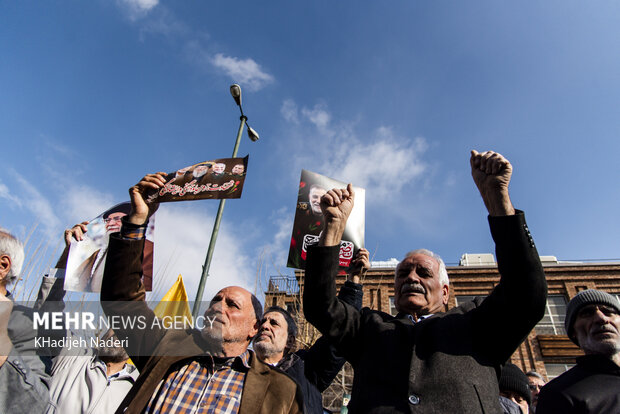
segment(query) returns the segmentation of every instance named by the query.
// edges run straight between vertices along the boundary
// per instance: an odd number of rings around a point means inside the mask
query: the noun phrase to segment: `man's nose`
[[[208,308],[207,313],[221,312],[222,310],[222,304],[221,302],[217,302],[213,304]]]
[[[595,315],[597,319],[605,323],[609,321],[610,320],[609,316],[604,313],[598,306],[596,309]]]
[[[413,282],[420,282],[420,278],[418,274],[417,273],[415,266],[414,268],[412,268],[407,276],[407,280],[409,280]]]

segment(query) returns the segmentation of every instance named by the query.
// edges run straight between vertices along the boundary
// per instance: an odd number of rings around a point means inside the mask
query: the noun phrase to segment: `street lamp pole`
[[[216,216],[204,265],[203,265],[201,278],[199,284],[195,301],[193,307],[192,316],[196,319],[200,310],[200,303],[201,303],[207,279],[218,234],[222,216],[225,205],[226,199],[220,199],[219,205]],[[247,123],[247,118],[243,113],[241,102],[241,90],[239,86],[235,84],[230,87],[231,93],[241,111],[240,123],[233,151],[232,158],[236,158],[240,142],[242,133],[245,126],[247,125],[249,138],[253,141],[258,141],[259,135]]]

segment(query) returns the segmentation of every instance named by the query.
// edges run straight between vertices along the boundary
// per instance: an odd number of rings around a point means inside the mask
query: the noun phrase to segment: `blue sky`
[[[244,137],[238,154],[250,154],[249,171],[242,199],[228,201],[206,291],[207,295],[228,284],[241,284],[255,290],[257,273],[263,280],[272,275],[293,273],[285,266],[300,172],[303,168],[366,188],[366,245],[376,261],[399,257],[412,248],[429,247],[454,264],[462,254],[493,251],[483,205],[469,175],[469,149],[493,149],[504,154],[515,165],[511,193],[515,206],[524,210],[540,253],[564,260],[620,258],[618,238],[620,98],[620,4],[614,1],[476,2],[370,1],[171,2],[155,0],[0,2],[0,136],[4,166],[0,172],[0,225],[25,239],[36,224],[29,251],[41,244],[42,267],[47,266],[66,226],[94,217],[110,205],[127,199],[127,189],[148,172],[172,170],[198,161],[231,156],[239,113],[227,89],[232,82],[242,85],[244,109],[261,138],[256,144]],[[157,228],[156,275],[168,286],[182,273],[193,298],[218,203],[208,200],[162,205]]]

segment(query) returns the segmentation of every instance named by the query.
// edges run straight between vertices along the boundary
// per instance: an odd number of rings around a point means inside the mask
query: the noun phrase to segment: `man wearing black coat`
[[[344,364],[346,359],[339,355],[324,337],[319,338],[308,350],[304,349],[294,352],[296,344],[297,326],[289,312],[277,306],[273,306],[265,310],[259,331],[254,340],[254,349],[259,359],[284,371],[299,384],[304,398],[306,414],[323,414],[323,410],[321,393],[328,388]],[[352,271],[339,293],[339,299],[357,309],[361,309],[363,296],[362,287],[359,283],[359,273],[370,267],[368,250],[362,248],[352,262]]]
[[[540,391],[536,414],[552,414],[556,413],[571,414],[618,413],[620,409],[620,301],[609,293],[593,289],[589,289],[580,292],[568,303],[565,323],[566,332],[570,339],[582,349],[586,355],[577,359],[577,365],[545,385]]]
[[[540,260],[522,212],[514,209],[507,191],[513,166],[498,153],[472,151],[470,161],[473,177],[489,213],[491,232],[496,245],[496,253],[501,280],[485,300],[477,299],[445,312],[449,296],[449,286],[445,266],[438,256],[427,250],[412,251],[397,267],[394,288],[395,305],[399,313],[396,317],[365,308],[359,312],[335,297],[334,275],[337,271],[338,246],[354,201],[353,188],[331,190],[320,200],[326,223],[318,245],[308,251],[304,300],[304,310],[307,320],[328,338],[353,366],[355,373],[351,400],[348,407],[350,412],[387,413],[500,413],[498,379],[502,366],[543,316],[546,302],[546,283]]]

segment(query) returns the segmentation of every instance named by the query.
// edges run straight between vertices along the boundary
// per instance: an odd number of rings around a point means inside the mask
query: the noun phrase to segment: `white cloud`
[[[327,129],[329,123],[331,119],[331,116],[327,110],[325,104],[317,104],[311,109],[306,108],[302,108],[302,114],[313,124],[321,131],[326,134],[332,136],[333,132]]]
[[[281,114],[286,121],[295,124],[299,124],[298,113],[298,108],[296,103],[291,99],[284,100],[280,110]]]
[[[91,187],[74,183],[67,185],[64,195],[61,200],[63,207],[64,216],[69,226],[86,220],[90,220],[102,213],[109,208],[116,204],[113,196]]]
[[[428,171],[428,166],[423,157],[428,147],[426,139],[422,137],[409,138],[397,136],[390,127],[381,126],[369,133],[357,134],[353,122],[334,122],[326,104],[320,103],[311,108],[302,107],[300,111],[304,120],[316,128],[315,134],[305,132],[304,140],[311,134],[314,151],[306,151],[299,141],[293,142],[291,147],[285,149],[292,157],[294,164],[329,176],[367,189],[367,196],[370,201],[380,202],[389,196],[393,197],[403,188],[419,178]],[[285,120],[290,121],[291,108],[297,108],[297,104],[291,99],[284,101],[281,111]]]
[[[16,196],[12,194],[7,186],[2,183],[0,183],[0,198],[3,198],[11,202],[14,206],[21,207],[22,203],[20,199]]]
[[[238,83],[252,91],[256,91],[275,81],[273,76],[267,73],[251,58],[244,59],[228,56],[218,53],[211,59],[211,63],[216,67],[224,71],[233,81]]]
[[[148,19],[141,22],[140,29],[140,40],[144,41],[147,34],[160,35],[168,37],[181,36],[190,34],[190,30],[186,24],[178,19],[167,9],[163,7],[159,7],[157,13],[151,13]]]
[[[207,32],[194,30],[184,22],[176,17],[172,12],[163,5],[159,6],[156,13],[150,13],[159,4],[159,0],[117,0],[117,4],[124,10],[132,22],[139,21],[140,40],[144,41],[146,35],[153,34],[166,36],[172,41],[177,43],[181,51],[181,57],[202,70],[214,68],[231,78],[233,82],[239,83],[243,88],[249,91],[257,91],[274,82],[274,77],[266,71],[252,58],[243,59],[232,56],[227,56],[222,53],[215,53],[214,48],[207,45],[210,38]],[[148,18],[142,19],[149,14]]]
[[[199,201],[189,204],[163,204],[156,214],[155,231],[154,296],[160,296],[170,288],[179,274],[182,274],[190,301],[194,301],[208,247],[215,216],[205,213],[204,207],[200,208],[197,204],[210,201]],[[256,272],[251,259],[243,253],[245,247],[242,242],[243,237],[235,232],[233,223],[228,223],[224,220],[221,225],[204,293],[203,299],[207,301],[221,288],[232,285],[239,285],[253,292]]]
[[[79,157],[79,153],[72,149],[64,145],[58,141],[46,135],[41,135],[41,139],[43,143],[47,148],[52,150],[62,157],[71,158]]]
[[[279,263],[285,265],[287,261],[291,235],[293,226],[294,214],[289,207],[283,206],[277,210],[273,211],[271,215],[270,220],[274,228],[273,238],[270,242],[260,247],[258,253],[264,253],[269,256],[268,258],[276,267]],[[277,269],[279,273],[283,273],[284,269]]]
[[[399,138],[381,129],[375,133],[376,138],[367,144],[355,143],[349,143],[344,157],[335,157],[329,169],[334,171],[335,177],[344,177],[347,181],[351,181],[362,187],[367,188],[373,199],[381,200],[390,195],[400,191],[403,187],[421,176],[425,171],[427,167],[421,157],[427,148],[426,140],[421,137],[417,137],[412,140]]]
[[[294,218],[294,212],[289,208],[284,206],[271,212],[270,221],[272,225],[270,230],[265,232],[265,234],[273,234],[272,240],[260,246],[256,249],[257,265],[257,271],[259,275],[259,286],[258,291],[260,295],[267,289],[269,278],[275,274],[282,275],[292,275],[293,270],[286,267]]]
[[[145,16],[154,8],[159,4],[159,0],[117,0],[118,4],[125,10],[128,16],[132,20],[136,20]]]
[[[24,197],[20,197],[24,200],[24,205],[40,222],[47,236],[53,238],[58,237],[58,234],[61,228],[60,224],[61,222],[57,215],[50,201],[37,190],[37,188],[17,173],[13,172],[13,174],[17,183],[24,193]]]

